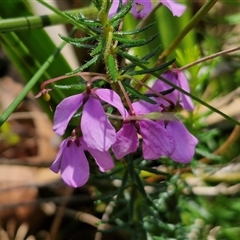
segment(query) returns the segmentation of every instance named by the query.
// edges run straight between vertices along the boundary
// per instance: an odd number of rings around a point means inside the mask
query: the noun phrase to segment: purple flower
[[[187,7],[183,4],[176,3],[174,0],[160,0],[160,2],[164,5],[172,12],[173,16],[175,16],[179,17],[185,12],[186,8]]]
[[[118,94],[116,94],[113,90],[107,89],[92,89],[92,90],[79,94],[68,97],[61,101],[57,107],[54,116],[54,122],[53,129],[57,134],[61,136],[64,134],[68,124],[70,120],[78,109],[83,106],[81,121],[81,129],[84,140],[88,147],[101,151],[107,151],[116,140],[116,133],[115,129],[111,124],[106,115],[102,105],[101,104],[101,100],[105,101],[113,106],[118,109],[122,116],[126,115],[126,111],[124,107]]]
[[[151,0],[148,1],[144,0],[134,0],[132,8],[132,13],[136,19],[143,18],[149,13],[152,8],[152,4]]]
[[[162,77],[168,80],[177,86],[181,88],[187,92],[190,92],[189,85],[187,80],[182,72],[176,68],[168,70],[162,74]],[[190,97],[182,93],[175,89],[174,90],[174,91],[166,95],[167,98],[172,101],[175,105],[180,104],[184,109],[189,110],[193,110],[194,106],[192,101]],[[170,86],[159,79],[155,81],[154,85],[152,87],[155,91],[160,92],[165,91],[171,88],[171,86]],[[165,101],[166,100],[161,99],[157,98],[159,104],[170,104]]]
[[[151,160],[159,158],[161,156],[167,156],[171,154],[174,148],[173,141],[170,135],[165,128],[160,125],[156,122],[147,119],[145,120],[136,120],[131,121],[127,120],[124,122],[122,127],[117,133],[117,141],[113,144],[112,149],[117,159],[120,159],[128,154],[136,151],[139,145],[138,132],[142,137],[142,143],[143,155],[144,159],[151,159]],[[158,108],[158,106],[147,103],[143,101],[139,101],[132,104],[136,115],[136,117],[145,114],[147,114]]]
[[[198,139],[192,135],[180,121],[176,120],[174,121],[169,121],[166,125],[165,129],[166,127],[167,132],[171,135],[174,142],[174,147],[175,145],[173,152],[168,156],[172,159],[177,162],[184,163],[189,163],[193,157],[195,152],[195,148],[198,142]]]
[[[76,137],[71,137],[66,139],[61,143],[60,148],[55,160],[51,166],[51,170],[56,173],[60,172],[62,178],[67,185],[74,187],[80,187],[86,183],[90,175],[89,170],[89,164],[84,152],[86,150],[93,156],[98,166],[100,171],[104,172],[114,167],[113,159],[112,158],[108,151],[99,151],[95,149],[89,148],[82,138]]]
[[[135,18],[144,18],[152,9],[152,4],[151,0],[134,0],[133,3],[132,9],[131,11]],[[172,13],[174,16],[178,16],[179,17],[183,14],[186,9],[186,6],[182,4],[177,3],[173,0],[159,0],[159,2],[166,6]],[[114,16],[117,12],[118,7],[120,2],[120,0],[113,0],[112,5],[109,12],[109,17],[110,17]],[[129,1],[127,0],[122,0],[122,4],[125,4]]]
[[[171,144],[174,146],[172,152],[169,154],[163,154],[159,155],[152,149],[147,145],[143,145],[143,153],[145,150],[145,159],[157,159],[163,155],[164,155],[170,158],[176,162],[183,163],[189,163],[193,157],[195,152],[195,147],[198,142],[197,138],[196,138],[190,133],[188,131],[182,123],[176,119],[177,120],[170,121],[166,124],[162,121],[158,122],[159,126],[162,126],[166,130],[169,135],[171,140]],[[169,144],[169,142],[165,142],[165,145]],[[144,136],[142,134],[143,138],[144,140]]]
[[[112,148],[115,155],[117,159],[121,159],[123,157],[128,154],[136,151],[139,145],[138,132],[142,137],[142,146],[143,158],[146,160],[152,160],[160,158],[162,156],[166,156],[172,159],[177,162],[184,163],[189,163],[193,156],[195,152],[195,147],[198,141],[185,127],[179,120],[174,117],[170,121],[166,121],[160,120],[154,121],[146,119],[147,120],[142,120],[130,121],[126,120],[123,124],[122,128],[117,132],[117,141],[113,144]],[[148,114],[154,112],[161,112],[163,109],[157,104],[150,104],[144,101],[140,100],[132,104],[137,118],[138,117],[144,114]]]
[[[109,18],[113,17],[117,12],[120,2],[120,0],[112,0],[112,4],[110,9],[109,12]],[[122,3],[123,5],[127,3],[129,1],[127,0],[122,0]]]

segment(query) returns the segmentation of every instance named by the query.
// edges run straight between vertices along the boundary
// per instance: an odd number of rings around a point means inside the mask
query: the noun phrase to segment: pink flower
[[[198,141],[185,127],[178,119],[173,117],[170,121],[159,120],[155,121],[151,120],[144,120],[128,121],[126,120],[121,129],[117,133],[117,141],[113,144],[112,148],[115,155],[117,159],[120,159],[128,154],[136,151],[139,145],[138,132],[142,137],[142,146],[143,158],[146,160],[154,160],[159,158],[162,156],[166,156],[172,159],[177,162],[184,163],[189,163],[193,157],[195,152],[195,148]],[[138,117],[144,114],[148,114],[154,112],[159,112],[161,113],[163,109],[157,104],[150,104],[144,101],[140,100],[132,104],[137,118]]]
[[[134,0],[132,8],[132,13],[136,19],[143,18],[150,12],[152,8],[152,4],[151,0],[148,1],[144,0]]]
[[[111,124],[106,115],[102,105],[101,104],[101,100],[106,102],[117,108],[123,117],[126,113],[125,109],[118,94],[116,94],[113,90],[107,89],[91,89],[93,90],[79,94],[68,97],[61,101],[57,107],[54,116],[54,122],[53,129],[57,134],[61,136],[64,134],[68,124],[70,120],[78,109],[83,106],[81,121],[81,129],[84,140],[88,147],[101,151],[107,151],[112,145],[116,140],[116,133],[115,129]]]
[[[167,132],[171,135],[174,142],[174,147],[175,145],[173,152],[168,156],[172,159],[177,162],[184,163],[189,163],[193,157],[195,152],[195,148],[198,142],[198,139],[189,132],[183,124],[178,120],[174,120],[176,121],[170,121],[166,124],[165,128]]]
[[[152,4],[151,0],[134,0],[133,3],[132,10],[132,14],[133,14],[135,18],[144,18],[152,9]],[[173,0],[159,0],[159,2],[166,6],[172,13],[174,16],[178,16],[179,17],[183,14],[186,9],[186,6],[182,4],[177,3]],[[118,7],[120,2],[120,0],[113,0],[112,5],[109,12],[109,17],[110,17],[114,16],[117,12]],[[127,0],[122,0],[122,4],[125,4],[129,1]]]
[[[168,70],[161,75],[164,78],[168,80],[177,86],[181,88],[187,92],[190,92],[189,85],[187,80],[184,75],[179,69],[175,68]],[[182,93],[175,89],[174,90],[174,91],[166,95],[166,97],[172,101],[175,105],[180,104],[184,109],[189,110],[193,110],[194,106],[192,101],[190,97]],[[165,91],[171,88],[172,87],[160,80],[156,80],[152,87],[155,91],[160,92]],[[168,104],[165,100],[161,99],[157,99],[159,103],[159,104],[164,103],[165,105]]]
[[[173,16],[175,16],[179,17],[185,12],[186,8],[187,7],[183,4],[176,3],[174,0],[160,0],[160,2],[164,5],[172,12]]]
[[[61,143],[60,148],[55,160],[51,166],[51,170],[56,173],[60,172],[62,178],[67,185],[74,187],[80,187],[86,183],[90,175],[89,170],[89,164],[84,152],[86,150],[93,156],[98,166],[100,171],[104,172],[108,170],[113,168],[114,166],[113,160],[109,152],[105,151],[101,151],[88,147],[86,143],[84,142],[83,138],[75,137],[71,137],[66,139]]]
[[[117,159],[120,159],[128,154],[136,151],[139,145],[138,132],[142,137],[142,143],[143,155],[144,159],[151,159],[151,160],[159,158],[161,156],[167,156],[171,154],[174,148],[172,139],[170,135],[165,128],[160,125],[156,122],[147,119],[143,120],[130,121],[126,120],[123,124],[122,128],[117,132],[117,141],[113,144],[112,148],[115,155]],[[141,115],[150,113],[157,109],[159,106],[151,104],[143,101],[139,101],[132,104],[136,115],[136,117]]]

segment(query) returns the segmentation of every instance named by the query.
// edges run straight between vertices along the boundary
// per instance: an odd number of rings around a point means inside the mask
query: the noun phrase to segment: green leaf
[[[120,199],[121,195],[122,197],[123,192],[126,187],[126,185],[128,178],[128,170],[127,168],[124,172],[123,176],[122,177],[122,181],[121,185],[118,190],[117,196],[117,200]]]
[[[73,90],[71,89],[77,90],[81,92],[85,91],[86,89],[86,84],[71,84],[67,85],[54,85],[54,88],[57,88],[67,90]]]
[[[132,75],[139,75],[152,73],[163,69],[172,64],[175,60],[174,58],[173,60],[171,60],[165,63],[155,67],[147,69],[136,71],[129,73],[127,74]]]
[[[140,33],[150,28],[154,25],[155,25],[155,22],[154,22],[152,23],[151,23],[141,28],[128,31],[118,31],[114,33],[114,37],[118,35],[118,36],[133,35]]]
[[[74,20],[78,23],[85,26],[97,27],[102,26],[101,22],[97,20],[91,20],[87,19],[80,13],[76,16],[66,12],[65,14]]]
[[[101,28],[93,27],[89,26],[87,27],[95,33],[99,35],[102,35],[103,31]]]
[[[79,72],[84,70],[85,69],[89,67],[98,61],[102,56],[102,54],[99,54],[97,55],[90,60],[86,63],[80,67],[71,72],[65,74],[67,75],[71,75]]]
[[[219,161],[224,159],[224,156],[221,156],[210,153],[209,152],[199,148],[197,148],[196,150],[196,154],[197,153],[202,156],[208,158],[212,160]]]
[[[143,100],[152,104],[156,104],[157,103],[153,100],[149,98],[145,95],[139,92],[132,87],[130,85],[123,82],[122,83],[122,84],[126,90],[136,98],[142,100]]]
[[[125,48],[130,48],[142,46],[147,44],[151,42],[159,36],[158,32],[157,34],[156,34],[145,40],[146,39],[136,40],[132,40],[132,42],[128,43],[118,46],[118,48],[122,49]]]
[[[91,49],[96,47],[95,45],[85,44],[81,42],[79,38],[76,39],[67,37],[60,35],[59,34],[60,38],[61,38],[68,43],[74,46],[79,47],[85,48],[89,48]],[[95,35],[94,37],[96,37]]]
[[[168,89],[164,91],[158,92],[162,95],[166,95],[173,92],[175,89],[173,88],[169,88],[171,89]],[[151,97],[157,97],[157,95],[155,94],[145,94],[146,96]]]
[[[105,38],[102,38],[98,45],[94,48],[90,54],[92,56],[93,56],[100,53],[105,45]]]
[[[109,56],[108,54],[107,61],[108,66],[107,67],[110,75],[114,82],[117,82],[118,80],[117,75],[117,71],[115,63],[115,59],[114,59],[113,55],[110,54]]]
[[[97,36],[84,37],[78,38],[74,38],[63,36],[62,34],[58,34],[60,38],[61,38],[65,41],[71,43],[69,42],[82,43],[89,41],[95,40],[100,37],[96,35]]]
[[[139,63],[143,63],[147,64],[149,63],[145,61],[147,60],[141,59],[140,59],[137,57],[131,55],[118,49],[117,51],[117,55],[118,54],[124,58],[128,59],[129,61]]]
[[[101,10],[102,2],[102,0],[93,0],[93,3],[98,10],[99,12]]]
[[[142,62],[143,60],[143,63],[147,63],[146,61],[148,60],[157,53],[158,53],[161,47],[159,46],[157,47],[150,53],[146,55],[139,60],[141,60],[140,62],[136,62],[123,67],[122,69],[121,67],[122,74],[128,71],[132,71],[131,70],[133,71],[134,69],[137,65],[137,64]],[[117,52],[120,51],[118,48]]]
[[[151,58],[160,51],[161,47],[162,46],[157,46],[155,49],[143,57],[141,59],[146,61]]]

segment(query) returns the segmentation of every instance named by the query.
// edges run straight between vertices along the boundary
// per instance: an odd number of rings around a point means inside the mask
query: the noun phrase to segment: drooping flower
[[[113,159],[108,151],[101,151],[88,147],[86,143],[84,142],[83,138],[78,137],[70,137],[64,140],[63,141],[60,146],[59,151],[54,162],[50,167],[53,172],[57,173],[60,171],[62,178],[67,185],[74,187],[78,187],[82,186],[86,183],[88,179],[90,174],[88,161],[85,155],[84,151],[88,151],[94,158],[98,166],[100,171],[104,172],[113,168],[114,166]]]
[[[188,82],[182,71],[176,68],[175,68],[168,70],[161,75],[164,78],[168,80],[177,86],[181,88],[187,92],[190,92],[190,90]],[[192,101],[190,97],[182,93],[176,89],[173,89],[175,90],[165,96],[169,99],[176,105],[178,104],[182,106],[182,108],[186,109],[187,110],[193,110],[194,106]],[[160,79],[157,79],[151,88],[158,92],[162,92],[167,90],[171,88],[172,87],[165,83]],[[161,102],[162,104],[163,100],[164,99],[157,99]]]
[[[144,18],[152,9],[152,1],[150,0],[134,0],[133,3],[132,9],[131,11],[135,18]],[[175,16],[179,17],[183,14],[186,9],[186,6],[182,4],[178,3],[173,0],[159,0],[159,2],[166,6],[172,13]],[[119,4],[120,4],[120,0],[113,0],[112,3],[112,5],[109,12],[109,17],[110,17],[114,16],[117,12]],[[125,4],[129,1],[127,0],[122,0],[122,4]]]
[[[173,0],[160,0],[160,2],[164,5],[172,12],[173,16],[175,16],[179,17],[185,12],[186,8],[187,7],[183,4],[178,3]]]
[[[132,8],[132,10],[131,10],[134,17],[137,19],[143,18],[151,11],[152,7],[152,2],[149,0],[150,1],[140,0],[134,0]]]
[[[84,140],[88,147],[102,151],[107,151],[116,140],[116,133],[115,129],[111,124],[106,115],[102,105],[101,104],[101,100],[108,103],[118,109],[118,110],[123,117],[126,111],[124,107],[118,94],[112,90],[108,89],[95,89],[89,90],[80,94],[74,95],[66,98],[59,103],[56,109],[54,116],[54,120],[53,129],[57,134],[61,136],[64,134],[68,124],[70,120],[78,109],[83,106],[81,121],[81,129]]]
[[[184,163],[189,163],[195,152],[195,148],[198,141],[174,115],[170,114],[166,121],[163,114],[163,118],[156,121],[148,119],[141,119],[134,121],[126,121],[117,133],[117,140],[112,147],[114,153],[117,159],[120,159],[128,154],[136,151],[139,144],[138,133],[142,136],[142,146],[143,158],[146,160],[154,160],[159,158],[162,156],[166,156],[177,162]],[[164,109],[157,104],[151,104],[141,100],[132,104],[136,117],[154,112],[158,112],[161,113]]]
[[[166,125],[165,127],[168,133],[171,135],[174,142],[174,148],[173,152],[169,155],[170,158],[177,162],[184,163],[189,163],[193,157],[195,152],[195,148],[198,142],[198,139],[189,132],[186,128],[183,123],[176,119],[175,121],[169,121]],[[163,120],[162,123],[160,124],[163,124]]]
[[[141,120],[126,120],[123,124],[122,128],[117,132],[117,141],[113,144],[112,148],[115,155],[117,159],[120,159],[128,154],[136,151],[139,145],[138,132],[142,137],[142,143],[143,155],[144,159],[151,159],[151,160],[159,158],[161,156],[167,156],[171,154],[174,148],[173,144],[173,140],[164,127],[163,127],[156,122],[149,119],[145,119]],[[156,105],[150,104],[143,101],[139,101],[132,104],[136,117],[146,114],[150,113],[159,107]]]

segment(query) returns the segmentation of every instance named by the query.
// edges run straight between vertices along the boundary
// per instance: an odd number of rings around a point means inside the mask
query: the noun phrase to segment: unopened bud
[[[43,95],[43,99],[46,101],[50,101],[51,97],[49,93],[44,93]]]

